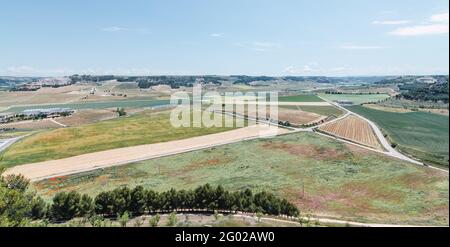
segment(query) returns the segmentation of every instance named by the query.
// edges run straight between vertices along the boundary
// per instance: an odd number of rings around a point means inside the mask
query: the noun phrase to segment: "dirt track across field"
[[[269,128],[268,125],[263,125],[256,125],[220,133],[180,140],[167,142],[115,149],[81,155],[63,159],[48,161],[17,166],[7,169],[3,175],[14,174],[21,174],[33,181],[54,177],[78,173],[108,167],[121,165],[144,160],[197,150],[248,140],[272,136],[273,133],[268,132]],[[271,126],[270,130],[276,130],[276,134],[282,134],[290,131],[278,128]]]

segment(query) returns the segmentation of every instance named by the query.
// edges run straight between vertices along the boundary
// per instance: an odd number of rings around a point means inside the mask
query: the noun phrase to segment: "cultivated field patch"
[[[0,128],[13,128],[19,130],[40,130],[44,129],[61,128],[62,126],[54,122],[49,119],[42,119],[40,120],[29,120],[25,121],[15,122],[4,124],[0,124]]]
[[[388,94],[326,94],[323,93],[318,95],[323,98],[331,101],[346,100],[351,101],[353,104],[358,105],[366,103],[370,103],[377,102],[383,100],[384,100],[390,97]]]
[[[174,128],[170,122],[170,111],[157,112],[147,111],[135,115],[113,119],[76,127],[62,128],[54,130],[42,132],[24,139],[11,146],[7,151],[0,155],[0,167],[9,167],[21,164],[25,164],[70,157],[83,154],[112,149],[126,147],[169,141],[210,134],[231,130],[233,128],[219,128],[215,127],[211,128]]]
[[[24,110],[37,108],[41,109],[56,108],[70,108],[75,110],[84,109],[95,109],[120,108],[138,108],[155,107],[165,105],[167,105],[171,102],[168,100],[159,100],[147,99],[149,100],[141,99],[133,100],[125,100],[105,101],[99,102],[101,101],[90,101],[74,103],[58,104],[47,104],[37,105],[17,106],[9,108],[7,112],[18,113],[23,112]]]
[[[343,111],[333,106],[297,106],[303,111],[310,112],[318,114],[324,116],[333,116],[337,117],[343,114]]]
[[[398,113],[376,110],[360,106],[354,106],[347,108],[356,113],[360,114],[374,122],[378,125],[391,141],[397,144],[399,150],[421,160],[426,163],[434,165],[438,165],[444,167],[448,167],[449,157],[449,117],[447,116],[430,113],[422,112]]]
[[[4,174],[21,174],[27,178],[33,180],[77,173],[97,169],[126,164],[133,162],[191,151],[201,149],[208,148],[212,146],[222,145],[240,141],[251,138],[257,138],[269,129],[269,125],[254,125],[248,127],[202,136],[195,137],[179,140],[115,149],[80,155],[68,158],[16,166],[5,171]],[[219,159],[210,159],[205,162],[201,162],[194,165],[194,167],[200,167],[206,165],[213,165],[219,163]],[[277,129],[279,134],[288,132],[284,129]]]
[[[383,149],[371,127],[368,122],[354,115],[349,115],[349,116],[334,122],[321,126],[319,130],[338,137],[371,147],[379,150],[383,150]]]
[[[59,118],[57,120],[58,122],[68,126],[79,126],[81,125],[94,123],[99,121],[112,119],[117,117],[118,114],[112,110],[102,109],[94,109],[90,110],[80,110],[76,112],[72,115],[67,117]]]
[[[297,107],[293,106],[295,107],[291,108],[278,107],[278,120],[283,122],[288,121],[291,125],[298,126],[312,122],[317,121],[322,118],[325,117],[318,114],[310,112],[303,111],[298,109],[293,109]],[[257,109],[251,110],[250,111],[247,107],[245,110],[245,114],[253,118],[269,118],[270,116],[270,107],[267,107],[265,116],[259,116]]]
[[[305,94],[303,95],[285,96],[280,96],[279,98],[279,102],[323,102],[323,100],[315,95],[311,94]]]
[[[187,153],[120,166],[41,181],[33,184],[37,192],[47,200],[57,192],[74,190],[93,195],[122,186],[132,187],[139,185],[159,191],[165,191],[171,188],[179,188],[190,189],[208,182],[213,186],[222,185],[228,190],[238,190],[249,188],[255,191],[268,191],[285,198],[297,205],[303,213],[310,213],[333,218],[364,222],[399,224],[448,225],[449,183],[448,174],[408,163],[312,133],[296,133],[273,138],[248,141]]]

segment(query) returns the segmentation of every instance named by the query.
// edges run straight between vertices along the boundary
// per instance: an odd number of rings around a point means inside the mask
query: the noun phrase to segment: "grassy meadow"
[[[398,113],[382,111],[360,106],[350,106],[348,109],[362,115],[375,122],[388,136],[390,140],[398,144],[398,147],[401,151],[420,159],[424,162],[429,164],[442,166],[448,168],[449,154],[449,117],[447,116],[423,112],[418,112]]]
[[[291,109],[292,110],[300,110],[302,111],[315,113],[324,116],[340,116],[344,112],[339,109],[333,106],[279,106],[279,108]]]
[[[315,95],[309,94],[302,94],[304,95],[286,96],[279,96],[278,101],[281,102],[322,102],[324,101]]]
[[[106,101],[101,102],[97,102],[93,101],[94,102],[72,103],[60,104],[38,105],[20,106],[12,107],[4,111],[15,113],[19,113],[25,110],[30,109],[37,109],[60,108],[83,109],[99,109],[123,107],[126,108],[139,108],[160,106],[169,104],[171,102],[168,100],[158,100],[150,99],[146,100],[140,99],[137,100],[130,99],[126,100]]]
[[[149,111],[126,117],[123,117],[77,127],[62,128],[53,130],[40,132],[24,139],[14,144],[5,151],[0,154],[0,167],[9,167],[21,164],[39,162],[49,160],[59,159],[88,153],[116,148],[163,142],[210,134],[230,130],[232,128],[173,128],[170,122],[170,111],[157,112]]]
[[[319,96],[331,101],[342,100],[347,100],[351,101],[355,104],[358,105],[366,103],[375,102],[386,99],[390,97],[388,94],[336,94],[328,94],[321,93]]]
[[[190,189],[206,183],[216,186],[221,184],[228,190],[238,190],[250,188],[255,192],[265,190],[287,199],[297,205],[303,213],[310,213],[327,217],[357,221],[399,224],[448,225],[449,183],[448,174],[403,162],[311,133],[295,133],[274,138],[254,140],[135,163],[127,165],[49,179],[34,183],[32,188],[47,201],[59,191],[77,191],[93,195],[122,186],[133,187],[139,185],[159,191],[164,191],[171,188]]]

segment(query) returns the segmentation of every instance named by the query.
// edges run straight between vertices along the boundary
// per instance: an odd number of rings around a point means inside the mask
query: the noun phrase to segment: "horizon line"
[[[238,76],[261,77],[271,77],[275,78],[292,77],[326,77],[331,78],[360,77],[381,77],[404,76],[449,76],[449,72],[445,73],[427,74],[424,73],[410,74],[395,74],[373,75],[368,74],[356,75],[272,75],[238,74],[227,74],[229,75],[219,74],[165,74],[143,75],[132,75],[110,74],[86,74],[88,73],[79,74],[77,73],[69,75],[52,75],[48,76],[26,75],[0,75],[0,77],[31,78],[48,78],[69,77],[77,75],[102,76],[132,77],[141,77],[164,76],[176,76],[185,77],[192,76],[197,77],[206,76],[227,77]]]

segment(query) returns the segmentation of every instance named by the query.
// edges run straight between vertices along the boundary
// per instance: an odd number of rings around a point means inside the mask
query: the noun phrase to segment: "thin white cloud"
[[[395,30],[389,33],[389,34],[397,36],[414,36],[429,35],[444,34],[449,32],[449,25],[447,24],[431,24],[429,25],[419,25],[401,28]]]
[[[251,50],[259,52],[267,52],[272,51],[276,49],[281,48],[281,44],[272,42],[267,42],[255,41],[253,42],[248,42],[240,43],[236,43],[237,46],[249,48]]]
[[[73,74],[74,71],[70,69],[64,68],[46,68],[44,69],[40,68],[36,68],[32,66],[26,65],[21,65],[19,66],[10,66],[3,70],[0,70],[1,73],[10,76],[61,76]]]
[[[149,33],[149,30],[145,28],[129,28],[116,26],[112,26],[110,27],[102,28],[101,30],[105,32],[117,33],[118,32],[134,32],[144,34]]]
[[[221,33],[211,33],[210,36],[215,38],[219,38],[223,36],[223,34]]]
[[[344,45],[340,46],[340,49],[347,50],[374,50],[382,49],[386,48],[382,46],[368,45],[360,45],[346,44],[348,45]]]
[[[295,66],[287,66],[283,71],[283,72],[291,74],[295,74],[296,72],[295,68],[293,67]]]
[[[102,31],[107,32],[116,32],[123,31],[124,29],[120,27],[112,26],[114,27],[107,27],[102,29]]]
[[[323,69],[319,67],[319,63],[315,62],[309,62],[309,63],[305,65],[302,67],[295,67],[291,65],[284,68],[283,72],[286,73],[293,75],[305,74],[318,73],[324,72],[323,71]]]
[[[309,65],[305,65],[303,68],[303,70],[306,74],[307,73],[313,72],[313,70]]]
[[[430,22],[426,24],[417,25],[400,28],[394,30],[388,33],[397,36],[414,36],[433,35],[444,34],[449,33],[449,13],[448,12],[444,13],[441,13],[433,15],[429,18]]]
[[[153,68],[139,67],[135,67],[109,68],[107,69],[99,67],[77,69],[77,70],[66,68],[60,68],[56,67],[52,68],[40,68],[27,65],[21,65],[17,66],[12,66],[4,68],[0,68],[0,76],[35,77],[52,77],[69,76],[75,74],[109,75],[139,76],[160,75],[178,75],[201,74],[198,72],[187,70],[164,70]]]
[[[449,12],[445,12],[447,13],[443,13],[432,15],[430,19],[433,22],[447,22],[448,24],[449,20]]]
[[[372,24],[377,25],[402,25],[406,24],[411,23],[411,20],[375,20],[377,21],[373,21]]]

